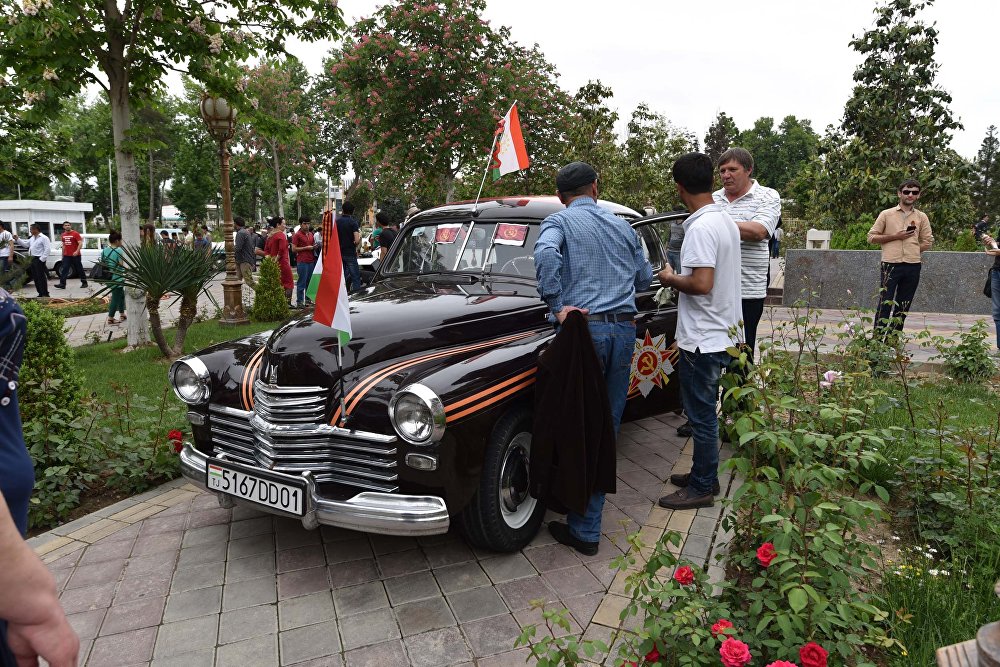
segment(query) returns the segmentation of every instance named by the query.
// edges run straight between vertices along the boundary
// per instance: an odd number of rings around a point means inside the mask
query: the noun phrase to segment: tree
[[[337,92],[326,109],[352,119],[362,148],[360,164],[354,164],[357,173],[378,185],[388,180],[398,189],[426,199],[452,201],[457,179],[461,173],[483,174],[497,121],[514,101],[518,101],[526,145],[534,144],[535,119],[557,109],[561,99],[553,68],[537,53],[513,43],[508,28],[493,29],[481,16],[486,0],[444,0],[432,3],[404,0],[378,9],[372,17],[354,24],[337,60],[329,67],[327,89]]]
[[[712,159],[713,165],[717,163],[719,158],[724,151],[736,144],[740,133],[733,119],[724,112],[720,112],[710,127],[704,139],[706,154]]]
[[[973,199],[977,220],[985,214],[991,214],[994,218],[1000,214],[1000,140],[997,136],[997,127],[991,124],[979,150],[974,164]]]
[[[68,163],[64,157],[72,136],[61,132],[59,126],[31,121],[18,111],[18,102],[3,85],[2,72],[0,72],[0,198],[15,198],[19,193],[25,198],[46,198],[52,176],[64,176],[68,170]]]
[[[949,110],[951,96],[934,82],[938,67],[933,57],[939,36],[936,28],[917,19],[918,13],[931,3],[917,0],[886,0],[875,9],[876,25],[849,44],[865,58],[853,74],[856,85],[847,103],[841,128],[828,134],[821,146],[811,210],[839,225],[856,221],[861,214],[876,212],[896,203],[896,186],[907,178],[916,178],[923,186],[921,206],[938,230],[966,226],[971,206],[968,189],[969,165],[950,148],[951,132],[962,127]]]
[[[812,129],[809,120],[800,120],[791,115],[785,117],[776,130],[772,118],[766,117],[759,118],[752,128],[740,133],[736,144],[749,150],[754,158],[755,165],[754,174],[762,184],[775,189],[784,194],[790,182],[812,158],[817,155],[819,137]]]
[[[562,159],[563,164],[573,161],[583,161],[592,165],[599,174],[607,174],[619,160],[617,137],[614,127],[618,120],[618,114],[607,106],[605,101],[613,97],[613,90],[597,80],[590,81],[579,89],[572,99],[573,121],[568,128],[566,139],[566,148]]]
[[[336,0],[220,0],[210,3],[178,3],[114,2],[107,0],[24,0],[20,3],[7,2],[0,6],[0,74],[20,93],[33,115],[55,114],[62,100],[93,84],[103,88],[110,102],[122,231],[126,244],[139,244],[139,203],[135,154],[131,142],[132,108],[150,99],[168,71],[184,71],[209,88],[239,104],[241,97],[236,85],[239,63],[258,53],[275,54],[283,52],[286,37],[293,34],[307,40],[335,37],[343,22]],[[148,332],[142,313],[142,298],[127,294],[128,340],[130,346],[148,342]]]

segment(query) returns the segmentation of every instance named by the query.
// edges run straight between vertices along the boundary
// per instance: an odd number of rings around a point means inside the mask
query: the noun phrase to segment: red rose
[[[751,661],[752,657],[748,645],[734,638],[728,637],[723,643],[720,649],[720,655],[724,667],[743,667]]]
[[[803,667],[827,667],[827,662],[828,652],[815,642],[810,642],[799,649],[799,657]]]
[[[660,655],[655,647],[645,656],[645,661],[648,663],[654,663],[660,659]]]
[[[765,667],[799,667],[793,663],[784,660],[781,660],[770,663]]]
[[[675,571],[673,578],[676,582],[682,585],[689,585],[695,582],[695,578],[693,570],[688,566],[682,566]]]
[[[759,547],[756,552],[756,555],[759,562],[764,568],[768,567],[776,556],[777,552],[775,551],[773,543],[767,542]]]
[[[175,429],[168,432],[167,436],[168,440],[178,441],[183,439],[183,433],[179,430]]]
[[[174,440],[173,442],[173,446],[175,453],[179,454],[182,450],[183,448],[183,444],[181,440]]]
[[[724,630],[735,627],[729,620],[723,618],[718,620],[715,624],[711,626],[711,634],[717,639],[725,635]]]

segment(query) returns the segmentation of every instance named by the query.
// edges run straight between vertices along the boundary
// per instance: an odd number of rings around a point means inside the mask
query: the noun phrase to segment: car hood
[[[385,279],[350,298],[352,337],[342,351],[343,372],[347,374],[354,370],[431,350],[501,338],[511,334],[548,328],[547,308],[540,299],[533,283],[490,279],[472,284],[454,284],[454,275],[432,282],[430,276]],[[303,385],[320,377],[312,371],[319,370],[333,377],[338,376],[337,339],[332,329],[314,322],[310,312],[277,329],[268,342],[266,381],[287,385]]]

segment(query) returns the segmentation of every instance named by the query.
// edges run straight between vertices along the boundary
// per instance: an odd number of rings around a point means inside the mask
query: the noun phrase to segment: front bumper
[[[354,530],[391,535],[412,536],[440,534],[449,531],[450,520],[446,503],[442,498],[434,496],[418,496],[371,492],[362,492],[347,500],[338,500],[320,496],[313,480],[307,475],[306,513],[302,518],[303,527],[314,529],[321,525],[335,526]],[[188,479],[206,490],[207,456],[186,441],[180,454],[181,473]],[[213,491],[223,505],[244,504],[259,510],[286,516],[282,512],[226,494]],[[269,475],[293,477],[269,470]]]

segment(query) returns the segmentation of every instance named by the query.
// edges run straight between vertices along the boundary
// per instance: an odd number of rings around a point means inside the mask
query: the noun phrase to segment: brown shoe
[[[689,484],[690,473],[685,473],[683,474],[672,474],[669,479],[670,482],[676,486],[683,488],[688,486]],[[722,491],[718,479],[716,479],[713,485],[713,495],[717,496]]]
[[[692,509],[706,507],[710,507],[714,505],[714,497],[710,494],[699,496],[691,495],[690,490],[686,488],[682,488],[674,493],[663,497],[659,499],[658,503],[661,507],[678,510]]]

